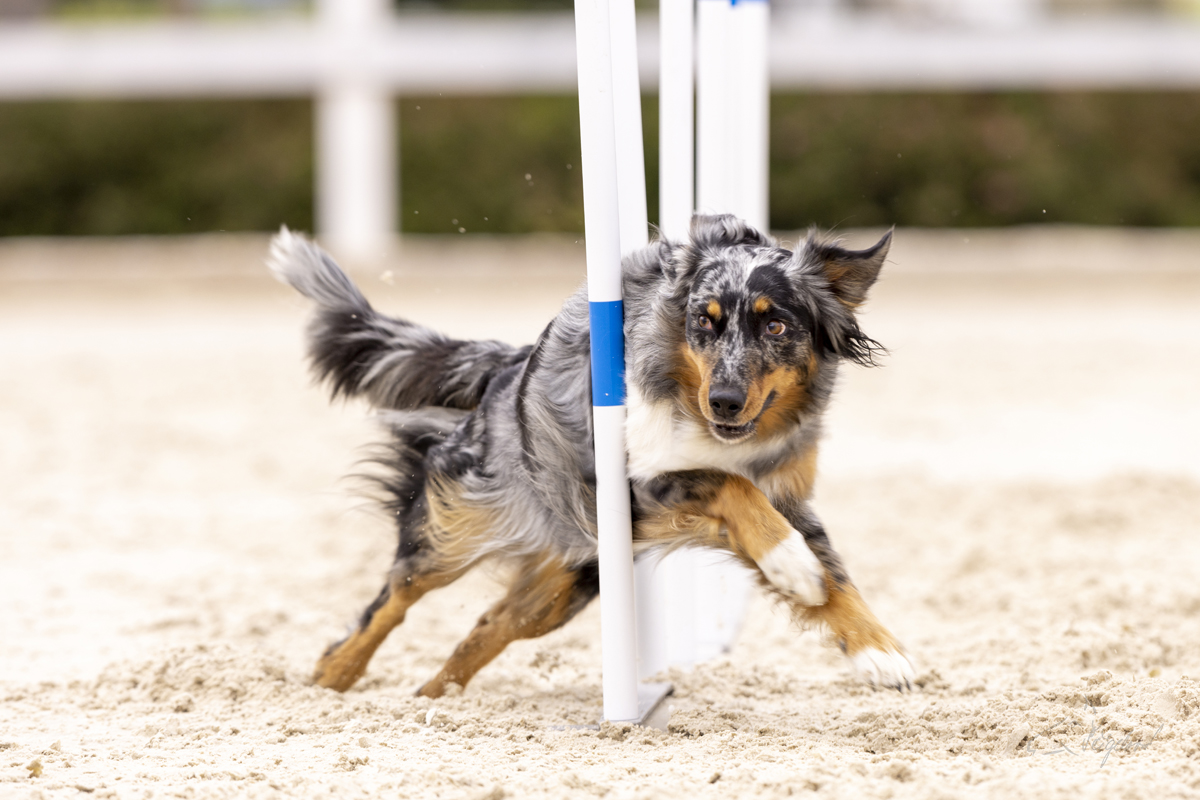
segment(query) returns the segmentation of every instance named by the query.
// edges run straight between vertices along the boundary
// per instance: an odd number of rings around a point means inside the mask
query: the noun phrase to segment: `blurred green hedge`
[[[772,222],[785,229],[813,220],[823,225],[989,226],[1043,222],[1149,226],[1192,226],[1200,224],[1200,93],[1064,93],[819,95],[775,98],[772,110]]]
[[[312,112],[310,103],[290,101],[247,102],[93,102],[0,104],[0,235],[89,235],[186,233],[222,230],[273,230],[283,223],[310,230],[312,223]]]
[[[1200,226],[1200,92],[1114,93],[969,93],[776,95],[772,103],[771,213],[776,229],[873,225],[986,226],[1044,222],[1153,226]],[[273,229],[282,223],[308,230],[313,224],[312,106],[306,101],[199,101],[195,102],[49,102],[0,104],[0,235],[121,234]],[[578,123],[574,97],[405,98],[398,101],[401,135],[402,230],[417,232],[579,231],[583,228]],[[650,208],[656,208],[656,101],[644,102]]]

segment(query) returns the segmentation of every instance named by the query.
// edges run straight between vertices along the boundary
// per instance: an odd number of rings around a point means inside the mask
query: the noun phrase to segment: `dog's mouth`
[[[739,425],[719,423],[715,421],[709,420],[709,426],[711,431],[716,438],[726,443],[736,443],[752,437],[756,432],[758,421],[771,406],[776,398],[773,390],[764,402],[755,418],[745,423]]]
[[[749,422],[741,425],[730,425],[711,422],[709,424],[710,429],[715,437],[727,443],[734,443],[751,437],[755,432],[757,420],[753,420]]]

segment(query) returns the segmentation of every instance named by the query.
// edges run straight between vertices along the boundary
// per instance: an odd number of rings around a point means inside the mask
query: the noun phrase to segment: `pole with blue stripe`
[[[608,0],[575,0],[575,13],[585,219],[585,235],[591,339],[593,407],[601,619],[604,719],[617,721],[638,719],[638,706],[631,510],[624,441],[625,414],[623,314],[621,275],[621,232],[619,208],[617,140],[614,91],[614,60],[637,56],[613,47]],[[616,38],[628,48],[628,37]]]

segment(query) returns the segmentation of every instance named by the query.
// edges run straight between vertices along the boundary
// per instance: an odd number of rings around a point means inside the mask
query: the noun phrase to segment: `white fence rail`
[[[318,98],[317,222],[324,239],[351,259],[382,255],[393,238],[397,203],[394,176],[395,130],[389,98],[396,94],[573,93],[576,89],[574,28],[570,14],[472,15],[392,15],[385,0],[321,0],[313,20],[139,23],[84,26],[39,22],[0,25],[0,100],[89,97],[152,98],[255,96],[313,96]],[[1200,25],[1153,18],[1086,22],[1032,22],[1027,25],[988,27],[961,25],[920,28],[850,16],[791,13],[783,9],[772,17],[769,52],[771,82],[775,89],[1195,88],[1200,85]],[[657,86],[659,37],[654,17],[640,19],[638,42],[641,82],[647,90]]]
[[[527,14],[478,16],[406,15],[367,25],[347,39],[322,20],[225,23],[176,22],[90,26],[30,23],[0,25],[0,100],[78,97],[294,96],[313,94],[323,84],[349,70],[366,74],[395,94],[448,93],[452,94],[574,92],[576,87],[573,23],[568,14]],[[1192,88],[1200,85],[1200,25],[1155,19],[1043,23],[1026,28],[946,27],[934,29],[904,28],[889,23],[777,14],[771,28],[770,71],[775,89]],[[652,90],[658,81],[658,36],[655,18],[639,19],[640,74],[644,88]]]

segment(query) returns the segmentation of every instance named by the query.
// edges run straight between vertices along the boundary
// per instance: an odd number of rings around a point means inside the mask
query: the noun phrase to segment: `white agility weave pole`
[[[732,210],[756,228],[766,232],[769,228],[768,200],[769,146],[769,111],[770,89],[768,54],[770,7],[768,0],[732,0],[730,50],[733,81],[726,83],[727,103],[735,110],[726,117],[731,129],[725,142],[730,149],[729,158],[736,166],[729,174]]]
[[[605,720],[636,720],[639,716],[637,680],[631,511],[624,442],[624,354],[620,224],[613,60],[624,56],[613,51],[608,0],[575,0],[576,30],[589,308],[591,316],[592,378],[599,564],[604,715]]]
[[[768,54],[769,4],[766,0],[698,0],[697,21],[697,210],[707,213],[735,213],[763,231],[769,224],[767,198],[769,94]]]
[[[633,0],[576,0],[576,26],[590,323],[602,644],[604,719],[666,728],[666,708],[662,701],[672,688],[667,684],[639,684],[630,491],[626,473],[623,308],[620,257],[649,243],[634,6]]]
[[[731,124],[727,117],[730,110],[728,85],[731,81],[730,48],[732,8],[731,0],[698,0],[696,12],[696,36],[697,52],[696,77],[696,209],[703,213],[730,212],[729,172],[732,168],[727,156],[731,150],[726,141]]]
[[[616,143],[618,190],[618,208],[621,254],[626,255],[645,246],[649,243],[641,105],[641,89],[639,77],[635,7],[634,0],[610,0],[610,30],[612,61],[614,118]]]
[[[694,87],[695,39],[694,0],[660,0],[660,59],[659,130],[660,138],[659,167],[659,228],[667,238],[678,241],[687,237],[691,217],[695,209],[694,182]]]
[[[768,227],[767,199],[769,94],[768,63],[769,6],[765,0],[698,0],[660,0],[660,229],[674,241],[686,240],[692,211],[738,214],[760,230]],[[686,548],[637,567],[640,675],[645,678],[671,666],[690,666],[729,650],[740,628],[753,579],[749,571],[723,554]]]
[[[690,664],[728,648],[740,623],[749,581],[742,571],[709,554],[684,554],[667,560],[661,576],[643,568],[634,579],[629,487],[625,467],[624,349],[621,256],[647,244],[645,182],[633,0],[575,0],[579,93],[591,342],[604,704],[604,719],[643,721],[670,687],[642,687],[640,705],[638,680],[674,663]],[[699,126],[713,170],[700,171],[701,192],[708,190],[713,210],[737,212],[766,228],[767,7],[763,0],[741,0],[746,9],[735,9],[736,0],[701,0],[701,98],[708,78],[710,96]],[[684,237],[693,210],[692,119],[692,0],[663,0],[662,122],[666,132],[661,151],[665,203],[662,216],[668,237]],[[635,609],[635,583],[644,606]]]
[[[663,236],[674,241],[686,240],[695,206],[694,179],[694,128],[695,0],[659,0],[660,63],[659,71],[659,228]],[[638,637],[638,674],[643,680],[673,665],[687,666],[699,660],[696,645],[697,622],[695,613],[696,577],[695,553],[684,549],[661,558],[648,558],[638,563],[635,569]]]

